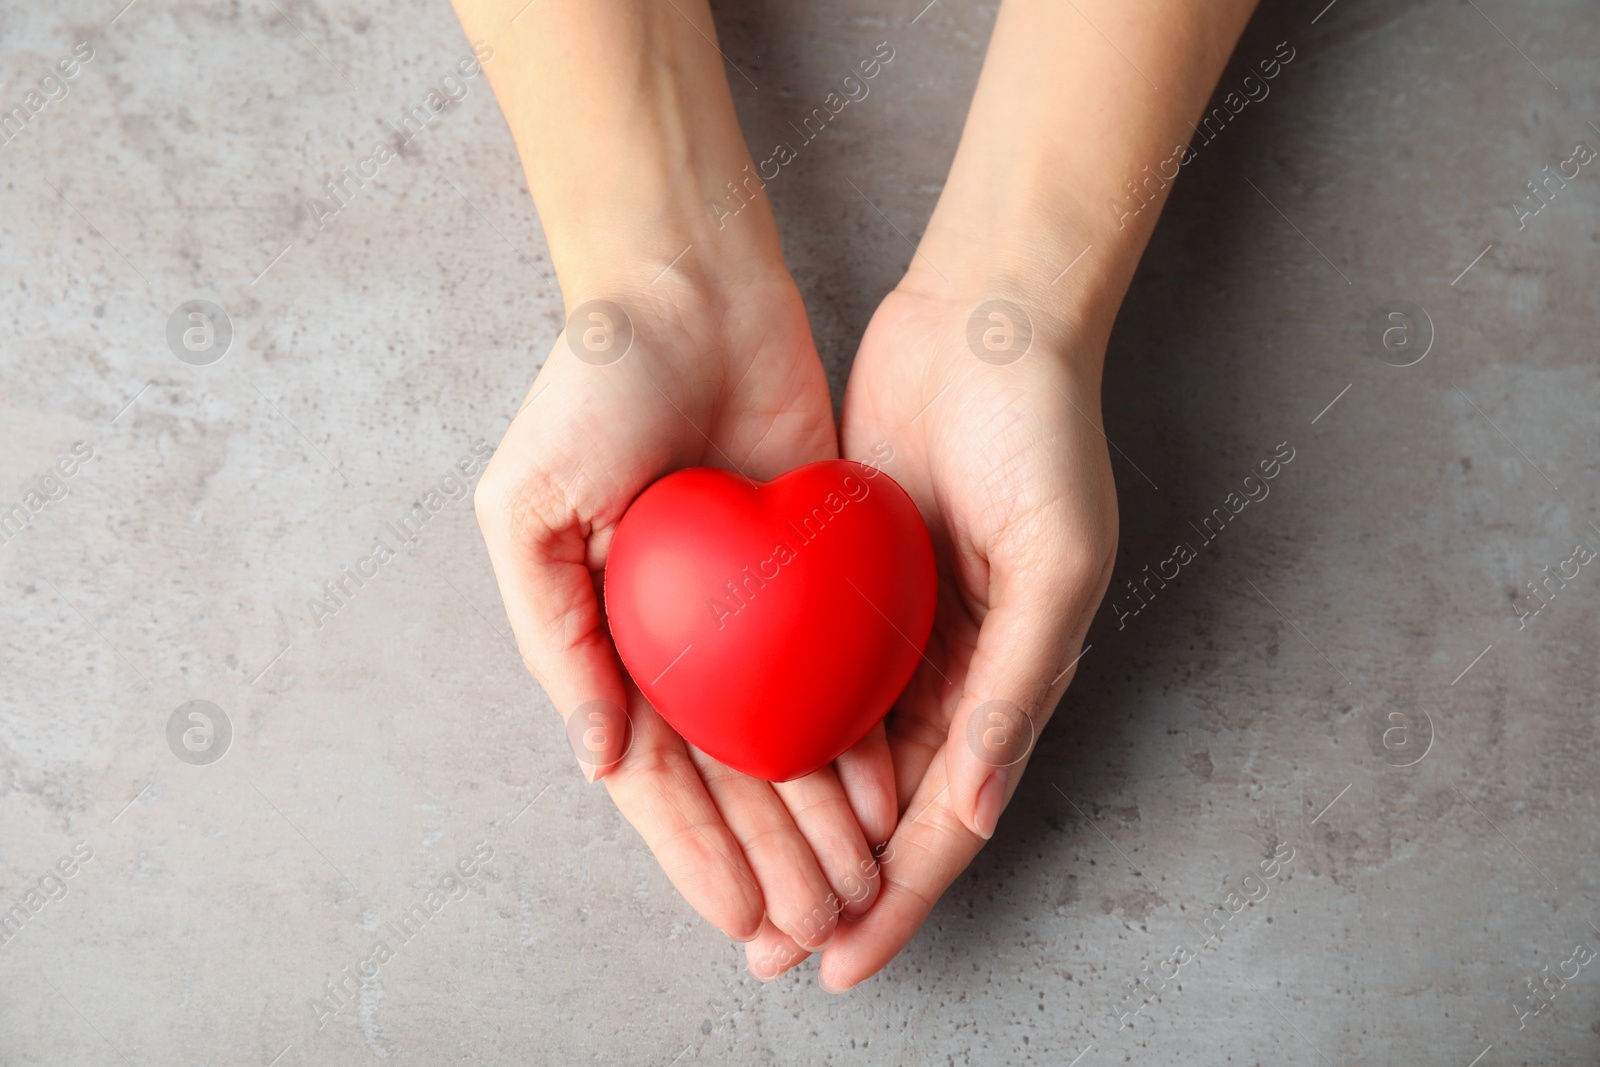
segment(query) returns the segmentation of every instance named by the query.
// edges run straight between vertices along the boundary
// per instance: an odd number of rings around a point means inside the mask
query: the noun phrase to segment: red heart
[[[736,770],[770,781],[786,781],[818,770],[856,743],[885,715],[910,678],[931,632],[937,593],[932,543],[920,514],[906,492],[880,471],[852,461],[813,462],[763,484],[712,467],[680,470],[653,484],[633,502],[614,532],[605,573],[605,609],[620,658],[647,699],[687,741]]]

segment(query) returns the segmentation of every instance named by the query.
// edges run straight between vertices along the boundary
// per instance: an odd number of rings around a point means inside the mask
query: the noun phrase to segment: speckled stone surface
[[[0,958],[0,1064],[694,1063],[873,1064],[1582,1064],[1600,1061],[1597,637],[1600,585],[1597,479],[1600,161],[1532,199],[1526,183],[1572,168],[1576,143],[1600,147],[1600,20],[1583,0],[1318,0],[1265,6],[1221,88],[1287,41],[1296,58],[1187,165],[1112,340],[1105,399],[1125,527],[1117,578],[1080,671],[995,839],[890,968],[841,1000],[818,990],[813,963],[765,988],[682,902],[601,790],[584,786],[555,715],[516,657],[464,487],[507,424],[562,320],[541,233],[502,119],[482,77],[442,81],[470,49],[444,2],[357,8],[300,0],[72,2],[0,11],[0,109],[24,108],[0,149],[0,512],[23,509],[0,549]],[[837,398],[859,333],[935,203],[994,16],[993,5],[763,1],[718,12],[748,139],[761,149],[882,40],[896,50],[879,79],[769,188]],[[333,215],[309,206],[346,164],[357,167],[432,90],[457,95]],[[1279,450],[1294,457],[1209,541],[1202,522]],[[376,572],[330,611],[307,607],[349,565]],[[232,333],[189,336],[191,300],[221,307]],[[383,941],[377,975],[342,1000],[328,994]],[[75,76],[39,86],[63,58]]]

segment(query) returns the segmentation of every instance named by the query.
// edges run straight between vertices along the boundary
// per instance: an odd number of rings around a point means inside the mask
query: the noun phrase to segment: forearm
[[[1118,0],[1004,0],[950,176],[905,284],[925,290],[967,292],[1004,290],[1064,324],[1088,350],[1099,351],[1182,161],[1196,122],[1252,10],[1256,0],[1163,0],[1133,6]],[[1060,272],[1089,249],[1064,277]]]
[[[564,293],[569,300],[647,283],[687,247],[694,246],[675,268],[710,286],[729,285],[778,261],[777,239],[768,204],[755,182],[741,188],[749,208],[719,219],[709,204],[751,172],[705,0],[474,0],[453,0],[468,38],[490,42],[497,58],[485,67],[517,146]]]

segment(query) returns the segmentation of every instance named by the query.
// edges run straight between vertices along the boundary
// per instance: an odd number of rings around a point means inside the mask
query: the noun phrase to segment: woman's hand
[[[822,957],[820,980],[826,989],[845,990],[878,971],[909,941],[943,892],[992,833],[1039,733],[1073,674],[1087,628],[1112,576],[1117,536],[1116,502],[1099,405],[1101,368],[1113,321],[1176,170],[1190,157],[1182,151],[1255,0],[1156,0],[1135,7],[1113,0],[1004,0],[949,178],[905,278],[877,311],[861,344],[846,395],[841,428],[845,456],[878,463],[909,491],[928,522],[940,566],[941,598],[926,660],[888,720],[902,819],[882,857],[879,901],[860,922],[843,924]]]
[[[706,919],[739,941],[768,928],[814,948],[828,938],[840,912],[856,916],[872,905],[878,882],[868,845],[887,838],[896,820],[890,766],[881,728],[831,767],[778,787],[737,773],[686,744],[622,676],[598,599],[610,540],[627,506],[650,483],[672,470],[695,465],[718,466],[764,481],[798,465],[837,455],[830,399],[798,293],[781,268],[732,292],[707,292],[691,281],[695,264],[682,262],[666,278],[581,301],[479,484],[477,510],[513,629],[529,667],[564,717],[582,708],[572,737],[595,725],[620,739],[631,719],[632,745],[622,759],[617,742],[595,754],[574,743],[591,779],[601,776],[619,808],[645,839],[680,892]]]
[[[873,318],[856,358],[843,411],[844,455],[880,467],[909,492],[929,525],[938,559],[940,592],[934,631],[921,665],[887,722],[902,819],[881,860],[882,893],[861,922],[842,924],[822,959],[823,986],[842,991],[878,970],[909,941],[945,889],[983,846],[1025,768],[1029,750],[1068,683],[1085,632],[1110,578],[1118,536],[1115,492],[1099,415],[1099,352],[1075,352],[1070,336],[1007,320],[1003,304],[980,312],[977,349],[969,345],[969,322],[991,294],[960,300],[903,286],[887,298]],[[747,947],[752,960],[800,961],[806,953],[774,933]],[[1023,335],[1032,334],[1026,353],[1020,351]]]
[[[881,728],[833,765],[805,778],[776,786],[738,774],[687,745],[625,679],[605,624],[599,595],[610,540],[625,509],[650,482],[681,467],[711,464],[764,481],[801,464],[838,455],[831,402],[799,294],[781,260],[775,225],[740,134],[706,0],[545,0],[456,0],[466,35],[494,57],[484,65],[516,140],[562,288],[569,321],[479,485],[477,511],[506,608],[524,659],[570,727],[575,750],[645,839],[680,892],[707,920],[740,941],[774,929],[801,945],[820,946],[841,915],[861,914],[875,898],[879,881],[867,845],[888,839],[896,818],[891,760]],[[631,718],[632,747],[617,759]]]

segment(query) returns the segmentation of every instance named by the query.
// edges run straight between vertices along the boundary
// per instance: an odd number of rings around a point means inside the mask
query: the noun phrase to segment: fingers
[[[836,993],[845,991],[880,970],[912,939],[941,895],[979,851],[985,840],[971,831],[953,810],[944,772],[945,760],[935,759],[880,861],[882,886],[874,906],[860,921],[841,924],[822,956],[819,979],[824,989]]]
[[[898,817],[895,770],[887,739],[885,726],[881,721],[864,738],[835,761],[834,770],[852,809],[856,821],[870,846],[888,841]]]
[[[888,739],[894,765],[898,810],[902,813],[909,809],[915,793],[933,760],[940,757],[949,734],[951,718],[960,700],[968,666],[977,641],[978,627],[952,588],[942,583],[934,630],[922,662],[888,721]]]
[[[777,928],[808,950],[820,948],[833,934],[839,911],[837,899],[809,844],[795,824],[782,801],[768,783],[739,773],[691,746],[685,747],[722,819],[738,844],[761,890],[767,916]]]
[[[1025,555],[1002,550],[990,559],[990,609],[983,619],[944,749],[950,806],[966,827],[983,840],[991,837],[1017,775],[1071,676],[1089,621],[1110,577],[1115,548],[1102,560],[1077,551],[1076,546],[1093,543],[1075,536],[1065,523],[1057,527],[1047,520],[1025,537],[1032,544]]]
[[[768,920],[764,920],[756,937],[746,944],[745,948],[748,970],[763,982],[771,981],[808,958],[810,954]]]
[[[622,815],[636,828],[679,893],[707,921],[735,940],[745,941],[757,935],[763,921],[763,892],[738,840],[726,824],[691,759],[686,745],[635,690],[632,717],[635,737],[626,758],[617,763],[603,781]]]
[[[832,768],[826,767],[810,775],[786,783],[775,783],[772,788],[787,809],[795,825],[808,844],[831,888],[828,907],[852,919],[866,912],[877,895],[879,882],[877,867],[851,805]]]

